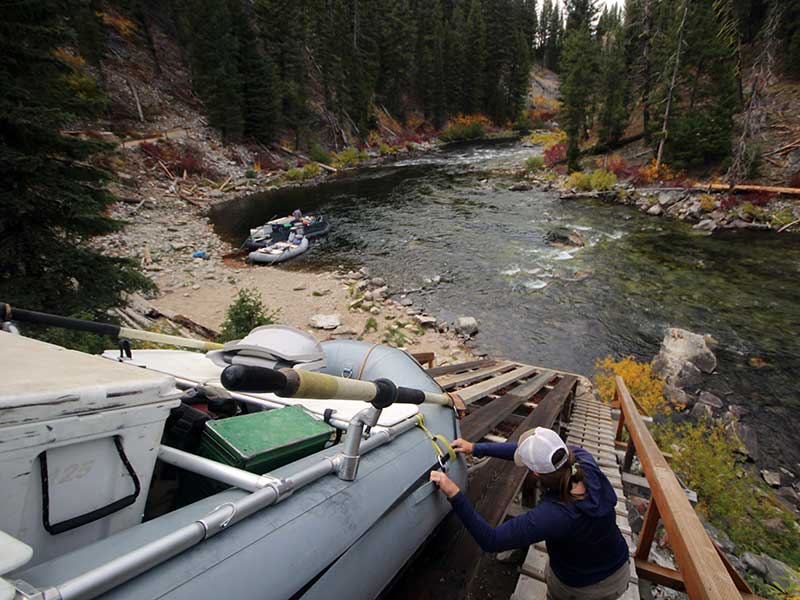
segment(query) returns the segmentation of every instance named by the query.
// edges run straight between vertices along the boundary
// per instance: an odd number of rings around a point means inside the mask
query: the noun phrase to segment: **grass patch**
[[[539,171],[544,168],[545,164],[544,157],[540,155],[528,157],[525,162],[525,170],[529,173],[534,173]]]

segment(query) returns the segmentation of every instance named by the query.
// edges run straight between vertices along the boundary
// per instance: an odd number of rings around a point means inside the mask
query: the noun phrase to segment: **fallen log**
[[[704,184],[699,184],[689,189],[692,191],[704,191],[737,192],[759,192],[779,194],[800,196],[800,188],[783,187],[773,186],[766,186],[747,184],[738,184],[731,186],[727,184],[713,183],[708,183]]]
[[[335,168],[320,162],[311,160],[310,158],[299,152],[293,151],[286,147],[280,144],[276,144],[277,147],[284,152],[308,162],[313,162],[322,168],[331,172],[338,172],[338,169]]]

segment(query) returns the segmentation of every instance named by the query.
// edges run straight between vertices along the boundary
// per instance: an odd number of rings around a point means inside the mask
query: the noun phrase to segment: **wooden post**
[[[649,556],[650,551],[657,529],[660,518],[658,507],[654,499],[652,497],[649,503],[647,509],[642,528],[639,537],[639,543],[635,554],[635,558],[647,561]]]
[[[634,456],[635,456],[635,446],[629,439],[623,462],[622,469],[623,472],[629,472],[631,468]]]

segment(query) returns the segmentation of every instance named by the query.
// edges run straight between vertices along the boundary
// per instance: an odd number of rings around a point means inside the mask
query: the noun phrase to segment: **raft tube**
[[[270,264],[279,263],[298,256],[308,250],[309,242],[307,237],[303,237],[299,243],[289,243],[292,245],[282,248],[276,248],[276,243],[254,251],[248,254],[248,260],[253,263],[263,263]],[[278,242],[281,243],[288,243],[290,242]]]

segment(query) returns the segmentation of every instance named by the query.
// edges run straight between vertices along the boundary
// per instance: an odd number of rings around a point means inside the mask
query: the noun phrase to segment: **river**
[[[733,232],[710,236],[696,232],[684,223],[646,215],[633,208],[591,201],[560,201],[556,192],[507,190],[513,179],[493,171],[519,165],[535,151],[515,143],[462,146],[441,153],[369,169],[315,186],[284,189],[239,199],[214,208],[212,217],[217,233],[237,245],[246,237],[248,229],[295,208],[328,215],[333,232],[304,255],[280,268],[311,269],[365,266],[386,279],[392,291],[421,290],[410,294],[416,305],[446,320],[461,315],[475,316],[480,324],[479,347],[490,355],[591,375],[597,357],[630,355],[648,361],[657,352],[666,328],[674,325],[716,337],[719,368],[702,386],[730,403],[743,405],[749,412],[742,419],[758,433],[761,465],[784,465],[800,476],[800,395],[795,377],[800,375],[800,235]],[[588,242],[584,248],[565,250],[546,244],[545,233],[560,226],[579,231]]]

